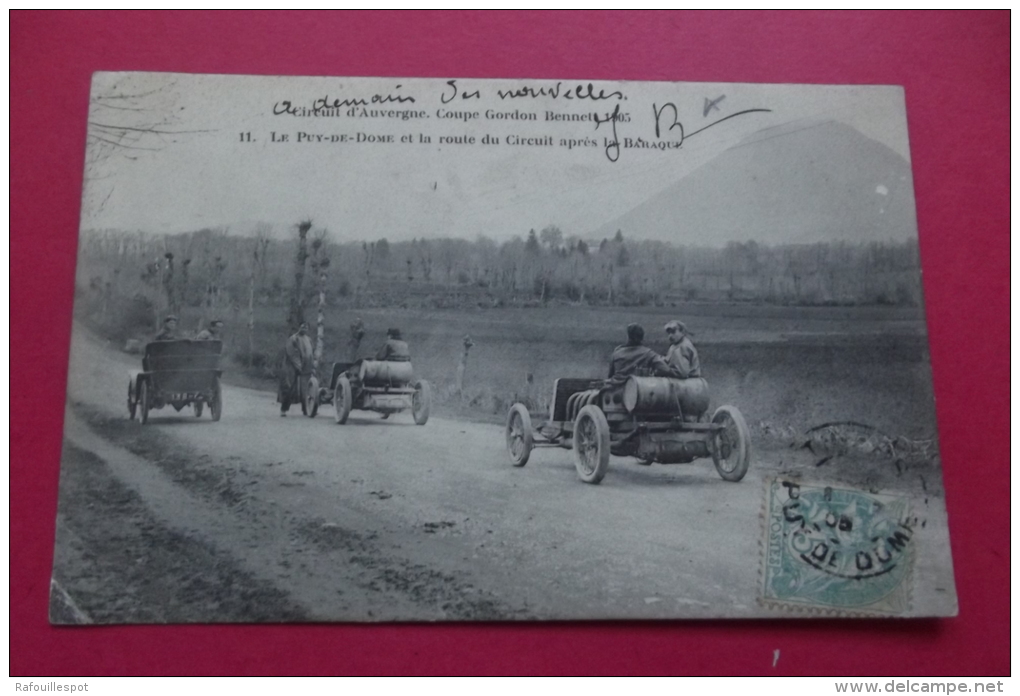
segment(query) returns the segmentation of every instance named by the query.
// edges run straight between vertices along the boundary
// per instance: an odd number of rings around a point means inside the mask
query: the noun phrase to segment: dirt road
[[[138,621],[542,619],[752,616],[773,615],[758,604],[763,477],[790,469],[790,460],[759,455],[743,482],[722,482],[709,462],[673,467],[644,467],[616,458],[601,486],[583,485],[576,477],[570,451],[538,450],[522,470],[510,467],[500,427],[433,417],[425,427],[414,426],[408,413],[383,421],[375,414],[354,412],[346,426],[335,425],[329,405],[314,419],[278,416],[273,394],[225,386],[223,419],[218,423],[168,408],[153,412],[148,426],[126,420],[127,377],[139,359],[113,351],[76,326],[72,350],[52,615],[55,621]],[[949,611],[944,598],[953,585],[948,554],[921,528],[914,597],[916,612]],[[940,503],[930,507],[928,529],[944,526]]]

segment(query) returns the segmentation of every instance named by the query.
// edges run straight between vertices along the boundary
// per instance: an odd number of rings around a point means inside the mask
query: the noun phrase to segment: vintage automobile
[[[180,412],[185,406],[192,405],[195,417],[203,415],[204,406],[208,405],[211,419],[218,422],[222,414],[221,370],[219,366],[222,343],[217,340],[181,340],[159,341],[147,344],[144,351],[142,371],[132,374],[129,380],[127,403],[130,418],[134,420],[137,414],[142,424],[148,423],[149,411],[169,405]]]
[[[316,376],[311,376],[306,392],[308,401],[305,407],[306,414],[311,417],[315,416],[321,403],[332,403],[335,410],[335,419],[338,424],[346,423],[352,409],[379,412],[386,419],[392,414],[410,410],[415,424],[426,425],[431,407],[431,389],[429,383],[423,380],[415,380],[411,363],[407,361],[387,361],[363,359],[352,363],[334,362],[328,388],[320,388]]]
[[[711,457],[720,476],[726,481],[740,481],[747,472],[751,458],[750,435],[744,419],[735,407],[722,405],[708,418],[709,390],[705,379],[676,379],[665,377],[631,376],[621,383],[604,380],[562,378],[555,381],[548,419],[534,429],[527,407],[516,402],[509,411],[505,430],[506,442],[512,464],[520,468],[526,464],[534,447],[573,448],[576,471],[583,482],[597,484],[605,477],[611,455],[636,457],[643,464],[678,464]]]

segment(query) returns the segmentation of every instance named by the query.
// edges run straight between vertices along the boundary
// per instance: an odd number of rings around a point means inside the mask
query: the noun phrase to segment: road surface
[[[139,357],[120,354],[76,325],[72,344],[52,613],[56,622],[521,619],[637,618],[776,615],[758,604],[763,478],[789,469],[780,456],[758,456],[742,483],[721,481],[709,460],[690,465],[645,467],[615,457],[601,486],[580,483],[569,451],[557,449],[536,450],[525,468],[510,467],[501,427],[433,417],[425,427],[414,426],[408,413],[382,420],[377,414],[354,412],[346,425],[336,425],[329,405],[314,419],[302,417],[298,408],[281,419],[273,394],[225,385],[223,418],[219,423],[168,407],[151,413],[148,425],[128,421],[125,402],[129,372],[139,364]],[[953,584],[948,555],[923,528],[918,534],[916,610],[944,607]],[[940,500],[927,515],[944,515]]]

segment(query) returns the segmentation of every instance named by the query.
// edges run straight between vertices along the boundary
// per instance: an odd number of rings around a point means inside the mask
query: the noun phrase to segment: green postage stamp
[[[843,487],[801,483],[779,478],[767,481],[761,600],[766,606],[804,609],[836,614],[869,614],[902,615],[910,610],[912,569],[915,551],[914,536],[908,500],[903,497],[871,493]]]

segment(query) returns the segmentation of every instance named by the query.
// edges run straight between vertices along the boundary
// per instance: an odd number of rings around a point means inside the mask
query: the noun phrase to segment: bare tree
[[[431,248],[427,240],[422,239],[420,242],[415,242],[414,245],[417,249],[419,262],[424,280],[429,283],[431,279],[433,260]]]
[[[115,82],[95,90],[90,98],[85,169],[86,189],[83,211],[86,217],[99,213],[113,194],[113,164],[134,161],[196,134],[210,132],[206,130],[182,129],[178,115],[180,96],[177,91],[175,79],[165,76],[123,74],[117,77]]]
[[[257,285],[260,285],[265,276],[266,266],[266,257],[270,241],[269,237],[270,227],[265,224],[260,224],[256,229],[253,252],[249,270],[248,334],[249,344],[249,366],[253,365],[255,351],[254,347],[255,341],[255,321],[254,308]]]
[[[549,225],[541,230],[539,237],[541,242],[551,249],[558,249],[563,242],[563,231],[555,225]]]
[[[210,278],[206,290],[206,307],[209,309],[215,309],[219,306],[224,274],[227,268],[227,262],[220,256],[216,256],[212,261],[210,268]]]
[[[349,360],[352,362],[357,360],[361,343],[366,333],[365,325],[360,317],[354,320],[349,327],[350,333],[348,342],[349,354]]]
[[[363,242],[362,247],[364,258],[363,257],[364,269],[364,285],[366,292],[370,284],[373,267],[376,257],[376,242]]]
[[[308,233],[312,225],[311,220],[304,220],[297,225],[298,241],[294,267],[294,282],[291,293],[287,321],[290,331],[296,330],[300,324],[304,322],[304,301],[303,292],[304,278],[307,260],[309,256],[308,249]]]
[[[161,319],[162,307],[162,303],[160,299],[162,292],[162,277],[163,273],[161,261],[158,258],[146,264],[141,275],[141,279],[145,287],[150,298],[153,315],[153,328],[158,329]]]
[[[175,281],[175,277],[174,254],[168,250],[164,255],[166,270],[162,277],[162,282],[166,299],[166,305],[168,314],[178,315],[179,311]]]
[[[318,301],[317,305],[316,338],[313,354],[313,374],[317,375],[324,348],[324,335],[326,294],[327,270],[330,265],[330,258],[327,253],[326,242],[328,232],[323,228],[317,232],[311,244],[312,249],[310,266],[316,277]]]

